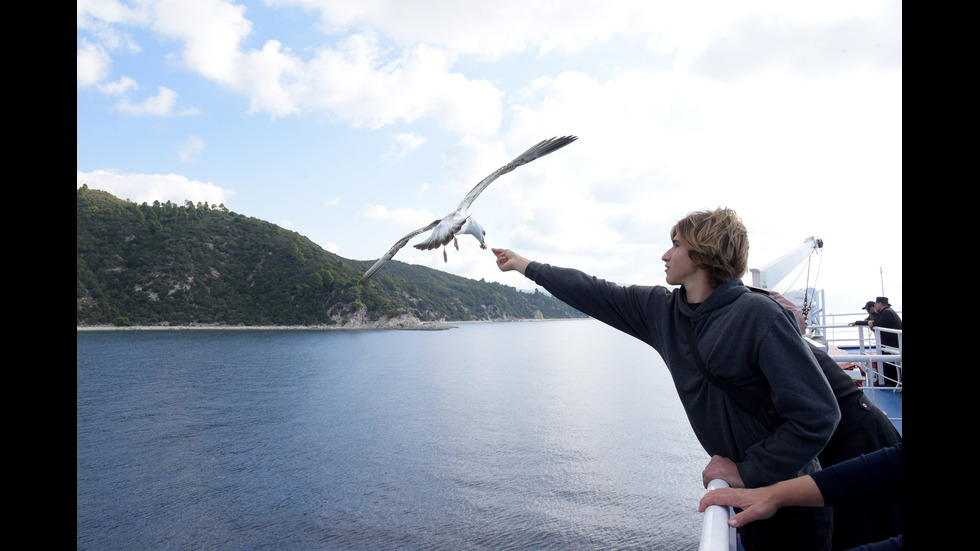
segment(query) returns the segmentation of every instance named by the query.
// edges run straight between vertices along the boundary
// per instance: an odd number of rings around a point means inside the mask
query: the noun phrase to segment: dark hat
[[[864,306],[862,309],[866,310],[874,307],[875,306],[875,302],[873,301],[868,301]]]
[[[891,306],[889,302],[887,297],[877,297],[876,300],[877,303],[881,303],[886,305],[887,306]]]

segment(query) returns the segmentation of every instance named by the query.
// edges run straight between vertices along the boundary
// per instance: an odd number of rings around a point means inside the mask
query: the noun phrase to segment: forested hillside
[[[235,326],[282,325],[318,325],[344,327],[411,326],[415,319],[422,322],[584,317],[544,292],[525,293],[504,285],[468,279],[393,260],[364,287],[356,283],[371,262],[348,260],[325,250],[302,235],[261,220],[229,211],[224,205],[159,203],[139,205],[83,185],[77,192],[77,325],[176,325],[211,324]]]

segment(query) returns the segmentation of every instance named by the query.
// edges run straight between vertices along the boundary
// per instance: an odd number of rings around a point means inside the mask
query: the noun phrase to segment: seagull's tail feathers
[[[457,221],[451,226],[446,225],[438,226],[432,231],[426,239],[412,246],[420,250],[433,250],[449,244],[465,223],[465,219]]]

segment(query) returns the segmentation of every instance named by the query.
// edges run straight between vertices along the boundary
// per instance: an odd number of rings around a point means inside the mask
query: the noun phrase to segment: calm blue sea
[[[709,460],[692,433],[663,363],[652,349],[593,320],[462,324],[448,331],[130,331],[77,333],[77,549],[469,550],[548,549],[696,549],[702,522],[696,506],[702,494],[700,471]]]

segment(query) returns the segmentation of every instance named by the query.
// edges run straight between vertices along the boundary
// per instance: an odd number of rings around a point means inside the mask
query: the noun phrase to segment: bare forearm
[[[728,488],[713,490],[705,495],[701,500],[699,510],[703,512],[710,505],[730,506],[743,509],[728,522],[733,526],[741,526],[757,520],[770,518],[779,508],[787,506],[807,506],[820,507],[824,505],[823,497],[813,479],[808,475],[780,482],[770,486],[748,489]]]
[[[779,506],[803,506],[820,507],[824,506],[824,499],[818,487],[811,476],[806,475],[800,477],[780,482],[770,487],[779,497]]]
[[[517,271],[524,274],[531,261],[516,253],[508,249],[495,249],[491,249],[497,257],[496,263],[501,271]]]

